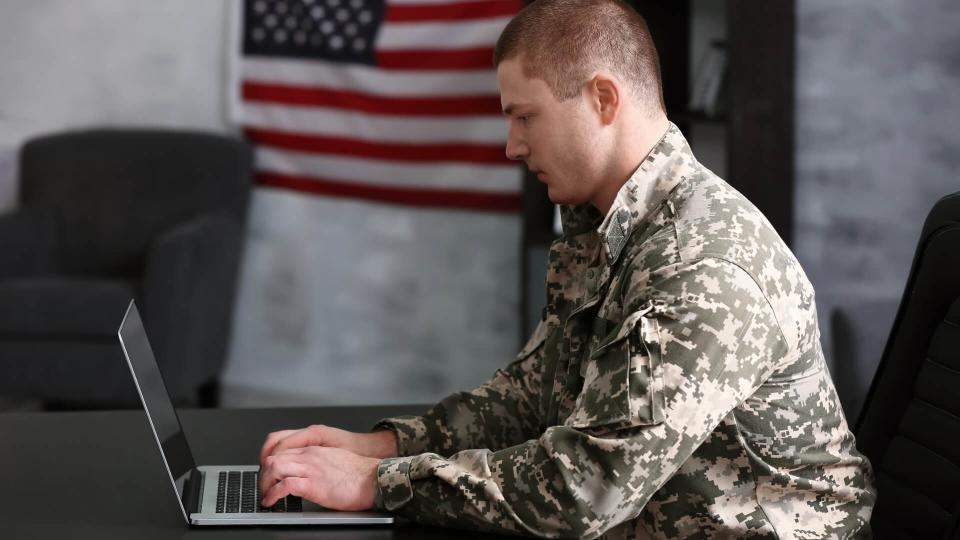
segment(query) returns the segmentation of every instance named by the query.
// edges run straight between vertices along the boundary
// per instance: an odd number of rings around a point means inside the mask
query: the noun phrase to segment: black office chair
[[[960,195],[959,191],[942,199],[932,209],[925,222],[901,303],[875,377],[857,425],[858,448],[871,459],[877,477],[878,499],[871,522],[876,538],[947,538],[957,535],[960,521]]]
[[[0,367],[0,395],[42,400],[50,406],[91,408],[139,405],[115,332],[131,298],[136,298],[172,398],[183,405],[210,404],[216,399],[216,385],[225,357],[251,181],[252,159],[250,148],[238,139],[218,135],[176,131],[101,129],[39,137],[25,144],[20,155],[20,209],[0,217]]]

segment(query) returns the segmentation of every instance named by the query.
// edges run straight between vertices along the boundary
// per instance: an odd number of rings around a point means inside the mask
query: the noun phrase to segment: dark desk
[[[400,522],[392,526],[336,527],[315,526],[271,527],[187,528],[177,504],[143,410],[65,413],[0,413],[0,537],[4,540],[85,538],[129,540],[171,538],[240,539],[264,538],[279,539],[354,539],[361,540],[467,538],[504,538]],[[254,464],[266,432],[321,423],[362,431],[384,416],[423,412],[425,406],[406,407],[355,407],[308,409],[181,410],[181,420],[198,464]]]

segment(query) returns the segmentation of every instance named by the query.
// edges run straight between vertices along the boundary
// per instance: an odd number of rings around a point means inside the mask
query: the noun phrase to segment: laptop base
[[[392,515],[375,512],[345,512],[328,510],[307,500],[302,500],[302,512],[268,513],[252,512],[216,513],[218,477],[220,472],[252,472],[260,470],[258,465],[248,466],[198,466],[197,469],[202,473],[203,483],[201,490],[200,511],[190,513],[190,525],[207,526],[269,525],[357,525],[390,524],[395,520]]]

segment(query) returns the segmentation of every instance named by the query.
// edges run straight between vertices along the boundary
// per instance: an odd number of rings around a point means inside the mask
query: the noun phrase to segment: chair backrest
[[[872,521],[874,532],[878,538],[946,538],[956,525],[960,500],[960,196],[959,192],[940,200],[931,211],[925,223],[904,293],[880,363],[857,426],[858,448],[871,459],[877,477],[878,499]]]
[[[57,220],[57,266],[60,271],[77,274],[135,275],[139,271],[146,248],[160,233],[186,220],[208,214],[222,214],[242,221],[247,207],[251,182],[252,159],[249,147],[241,140],[213,134],[166,130],[127,129],[95,129],[40,137],[27,142],[21,152],[21,202],[23,207],[52,207]]]

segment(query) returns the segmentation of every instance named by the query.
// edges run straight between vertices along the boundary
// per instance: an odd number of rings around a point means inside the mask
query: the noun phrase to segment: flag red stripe
[[[388,3],[384,20],[390,22],[411,22],[444,21],[478,19],[511,16],[517,13],[522,7],[522,2],[518,0],[499,0],[495,1],[477,1],[442,4],[430,4],[400,5]]]
[[[306,135],[256,128],[246,128],[245,131],[249,139],[256,143],[283,149],[315,153],[345,155],[367,158],[408,162],[464,162],[482,164],[505,164],[512,163],[506,158],[503,145],[494,145],[463,143],[450,143],[446,144],[422,143],[375,142],[357,139],[312,135]]]
[[[492,58],[493,54],[493,47],[483,47],[479,48],[453,49],[442,50],[432,49],[376,50],[376,64],[378,68],[389,70],[493,70]]]
[[[243,81],[242,86],[243,99],[248,101],[337,108],[376,114],[412,116],[498,116],[502,113],[500,101],[498,96],[467,96],[423,98],[389,97],[318,87],[295,86],[251,81]]]
[[[257,183],[262,186],[278,188],[319,195],[360,199],[422,207],[478,210],[511,213],[518,212],[521,207],[521,199],[519,194],[509,193],[497,193],[450,189],[422,188],[405,188],[353,183],[319,178],[268,173],[257,173],[256,178]]]

